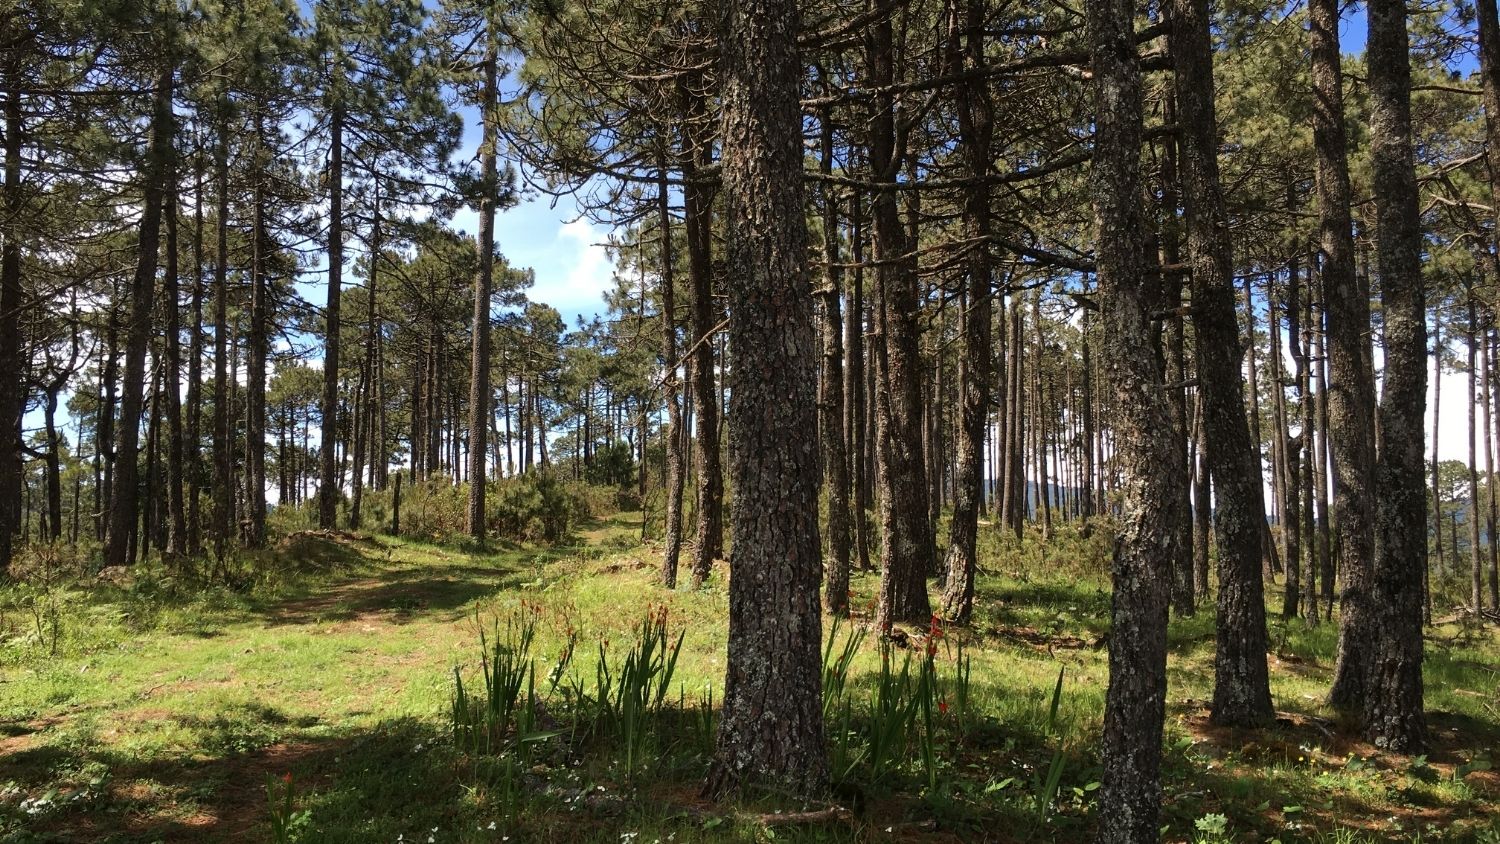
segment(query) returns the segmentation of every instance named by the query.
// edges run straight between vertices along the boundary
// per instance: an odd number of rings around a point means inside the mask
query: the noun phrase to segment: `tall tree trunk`
[[[1440,313],[1434,312],[1433,355],[1433,421],[1431,441],[1431,477],[1430,498],[1432,505],[1432,530],[1437,559],[1436,569],[1442,572],[1444,560],[1442,502],[1440,487],[1439,435],[1440,429],[1441,391],[1443,368],[1442,360],[1445,349],[1442,336],[1442,322]],[[1429,625],[1432,617],[1432,597],[1430,582],[1433,566],[1429,565],[1424,582],[1424,612]]]
[[[1193,480],[1194,520],[1193,575],[1196,595],[1202,600],[1209,596],[1210,547],[1212,512],[1210,466],[1202,432],[1203,416],[1203,397],[1201,389],[1197,395],[1198,430]],[[1263,541],[1267,538],[1263,533]]]
[[[664,370],[663,387],[667,408],[667,430],[662,434],[666,462],[664,477],[666,499],[663,549],[662,584],[669,589],[676,587],[681,546],[682,501],[684,488],[683,465],[683,418],[678,375],[677,329],[675,315],[675,282],[670,201],[664,153],[659,164],[658,207],[659,252],[661,264],[659,281],[661,302],[662,357]]]
[[[1405,4],[1399,0],[1370,0],[1368,11],[1369,122],[1373,188],[1377,222],[1377,250],[1385,328],[1383,340],[1384,373],[1378,420],[1379,442],[1376,470],[1375,556],[1370,604],[1378,623],[1371,643],[1365,705],[1366,735],[1375,745],[1396,752],[1421,753],[1426,741],[1423,709],[1421,583],[1427,553],[1423,475],[1423,421],[1427,386],[1425,298],[1421,268],[1421,236],[1410,117],[1410,65]]]
[[[822,376],[820,380],[818,401],[823,469],[823,483],[828,516],[828,552],[825,564],[824,604],[830,614],[847,617],[849,609],[850,557],[851,549],[848,462],[843,423],[845,413],[843,327],[841,304],[842,271],[838,265],[840,260],[838,203],[835,187],[825,180],[821,186],[824,273],[823,277],[821,319]],[[834,128],[826,112],[821,116],[821,173],[831,175],[834,150]]]
[[[1213,98],[1213,63],[1208,0],[1173,0],[1170,41],[1177,79],[1186,82],[1177,88],[1182,157],[1183,189],[1193,285],[1193,317],[1202,405],[1202,429],[1214,493],[1214,535],[1218,552],[1219,580],[1214,691],[1210,718],[1217,724],[1244,726],[1268,723],[1273,715],[1269,688],[1260,542],[1265,519],[1260,474],[1245,412],[1242,360],[1229,226],[1219,182],[1217,128]]]
[[[4,207],[0,232],[0,323],[10,327],[0,333],[0,441],[5,445],[0,450],[0,576],[8,572],[21,524],[20,504],[22,481],[20,423],[25,404],[24,365],[21,346],[20,317],[24,295],[21,283],[21,222],[23,218],[22,173],[23,113],[20,99],[21,71],[20,51],[16,50],[5,66]]]
[[[723,176],[729,219],[741,222],[729,228],[727,262],[731,300],[730,345],[735,355],[730,396],[731,468],[735,495],[728,654],[724,704],[707,790],[720,793],[745,783],[768,784],[797,793],[819,793],[827,784],[821,688],[820,542],[818,532],[818,459],[815,443],[797,433],[814,430],[816,361],[802,181],[801,116],[798,99],[802,65],[797,53],[798,11],[794,0],[730,0],[726,13],[724,69],[723,118]]]
[[[1370,313],[1368,300],[1356,272],[1340,48],[1340,5],[1337,0],[1310,0],[1311,76],[1314,98],[1314,142],[1317,159],[1316,185],[1322,265],[1322,286],[1327,314],[1329,382],[1328,408],[1334,482],[1333,518],[1337,531],[1340,626],[1335,677],[1328,699],[1332,705],[1343,708],[1357,707],[1364,698],[1367,644],[1372,638],[1367,589],[1373,560],[1375,429],[1374,375],[1369,358]]]
[[[1091,180],[1097,248],[1099,302],[1106,373],[1113,399],[1114,460],[1123,480],[1121,523],[1112,561],[1113,591],[1109,648],[1109,676],[1101,751],[1103,782],[1099,800],[1097,840],[1104,844],[1155,841],[1160,837],[1160,765],[1166,683],[1167,615],[1172,561],[1177,558],[1173,484],[1159,469],[1174,460],[1170,410],[1162,391],[1163,372],[1152,346],[1149,297],[1144,289],[1151,262],[1141,200],[1142,85],[1134,29],[1136,5],[1132,0],[1088,0],[1085,7],[1094,72],[1095,141]]]
[[[900,219],[895,186],[906,147],[898,136],[893,94],[879,94],[869,124],[869,146],[872,174],[881,186],[875,193],[873,216],[881,350],[876,392],[880,455],[882,563],[877,628],[887,633],[895,621],[926,623],[932,615],[925,578],[935,570],[934,532],[929,517],[930,498],[922,445],[923,398],[918,316],[919,304],[918,283],[906,233]],[[868,57],[871,82],[878,87],[893,84],[895,55],[890,17],[884,13],[872,25]]]
[[[212,534],[215,562],[222,567],[231,530],[233,502],[233,426],[230,408],[232,396],[229,380],[229,339],[227,274],[228,270],[229,158],[229,106],[226,98],[220,105],[215,152],[216,227],[216,252],[213,287],[214,313],[213,458],[213,503]]]
[[[376,369],[377,341],[377,301],[380,255],[383,248],[379,188],[378,183],[373,190],[371,214],[372,218],[365,295],[366,302],[365,353],[361,376],[363,387],[361,401],[355,405],[356,428],[359,433],[354,451],[354,465],[352,474],[349,519],[351,529],[360,529],[362,522],[362,505],[365,485],[364,468],[367,456],[371,467],[371,485],[375,474],[376,454],[383,454],[383,444],[377,448],[374,435],[379,419],[383,414],[375,398],[379,382],[379,374]]]
[[[1467,291],[1467,392],[1466,397],[1468,433],[1468,455],[1467,466],[1469,485],[1469,505],[1466,519],[1470,544],[1471,604],[1476,612],[1483,608],[1483,553],[1480,522],[1480,490],[1477,466],[1477,428],[1476,399],[1478,388],[1478,331],[1475,293],[1471,282]]]
[[[496,113],[498,66],[496,39],[492,23],[486,23],[483,91],[480,106],[484,137],[481,146],[481,195],[479,201],[479,268],[474,280],[473,330],[469,400],[469,466],[468,525],[470,536],[482,545],[485,540],[485,497],[488,479],[486,438],[492,407],[490,380],[491,356],[491,301],[493,289],[495,203],[498,191],[497,148],[499,142],[496,123],[500,116]]]
[[[869,536],[870,484],[867,477],[867,446],[865,421],[867,414],[864,302],[863,240],[864,236],[863,213],[860,191],[852,191],[850,197],[850,235],[853,267],[848,290],[848,316],[845,322],[845,433],[853,494],[852,517],[853,524],[854,562],[862,571],[870,571]]]
[[[1254,453],[1253,462],[1258,473],[1262,472],[1263,462],[1262,446],[1265,441],[1263,434],[1259,392],[1256,330],[1257,321],[1251,275],[1246,275],[1244,282],[1246,313],[1248,319],[1249,341],[1246,347],[1248,377],[1250,422],[1252,445]],[[1263,521],[1262,528],[1263,580],[1273,572],[1280,570],[1280,562],[1276,555],[1275,545],[1267,519]],[[1264,497],[1262,493],[1262,508],[1264,513]]]
[[[1493,376],[1494,346],[1492,330],[1493,312],[1486,307],[1482,335],[1481,354],[1483,429],[1486,476],[1485,523],[1487,542],[1486,555],[1490,571],[1490,607],[1495,608],[1500,607],[1500,595],[1495,594],[1500,586],[1496,578],[1497,561],[1500,561],[1500,552],[1496,540],[1496,475],[1494,463],[1492,406],[1493,402]]]
[[[344,257],[343,180],[343,159],[345,108],[340,92],[335,90],[330,110],[329,135],[330,139],[327,179],[329,195],[329,223],[327,239],[328,267],[328,286],[325,313],[325,329],[321,403],[318,524],[321,529],[331,530],[336,527],[338,504],[340,495],[335,454],[338,434],[340,333],[341,329],[340,303]],[[336,73],[329,85],[336,89],[342,85],[342,80]]]
[[[167,496],[170,519],[170,529],[165,550],[168,556],[175,557],[186,553],[190,545],[187,524],[184,479],[186,473],[183,424],[180,387],[182,368],[180,336],[180,304],[178,242],[178,200],[174,173],[166,200],[166,267],[164,277],[165,358],[164,395],[166,401],[167,445]]]
[[[943,601],[943,616],[957,623],[968,623],[973,607],[977,552],[978,516],[983,494],[984,472],[983,450],[989,410],[992,308],[992,269],[989,244],[990,226],[989,194],[986,188],[977,184],[965,190],[962,212],[965,238],[969,241],[965,262],[966,285],[961,322],[963,335],[959,361],[961,408],[956,440],[957,465],[953,514],[950,522]],[[977,181],[990,171],[994,112],[985,80],[977,77],[960,85],[958,93],[959,141],[967,176]],[[974,72],[984,67],[984,3],[980,0],[968,0],[954,26],[963,30],[963,66]]]
[[[694,104],[688,108],[689,125],[684,134],[691,139],[684,162],[684,223],[693,293],[691,370],[694,419],[694,458],[697,487],[696,538],[691,565],[693,586],[701,585],[712,572],[713,562],[723,556],[723,474],[721,459],[718,393],[715,387],[715,348],[712,337],[717,324],[717,309],[713,304],[712,231],[712,193],[701,181],[698,170],[711,162],[711,142],[698,127],[708,119],[699,94],[692,94]]]
[[[1173,565],[1172,603],[1174,613],[1182,617],[1195,614],[1193,520],[1190,500],[1191,472],[1189,464],[1186,401],[1186,386],[1168,388],[1168,396],[1174,427],[1175,459],[1172,466],[1163,470],[1172,472],[1178,483],[1177,507],[1178,556]],[[1165,137],[1161,142],[1160,165],[1160,221],[1156,237],[1162,267],[1171,267],[1182,263],[1180,230],[1182,223],[1178,218],[1181,190],[1178,162],[1179,147],[1190,141],[1186,138]],[[1185,382],[1185,320],[1180,313],[1162,322],[1164,366],[1168,379],[1179,384]],[[1159,309],[1164,312],[1179,312],[1182,306],[1183,278],[1163,273],[1158,282],[1160,297]],[[1163,120],[1172,124],[1180,123],[1176,107],[1177,94],[1174,86],[1163,92]]]
[[[1284,301],[1287,321],[1287,342],[1294,364],[1291,383],[1298,400],[1297,408],[1283,412],[1287,434],[1284,461],[1283,493],[1286,507],[1283,517],[1283,526],[1288,532],[1286,567],[1286,584],[1283,603],[1283,618],[1294,618],[1301,612],[1304,587],[1303,550],[1312,544],[1312,537],[1304,534],[1302,518],[1304,500],[1302,478],[1303,462],[1310,459],[1312,451],[1309,432],[1304,429],[1294,439],[1289,435],[1295,412],[1305,404],[1307,398],[1303,388],[1307,366],[1306,357],[1302,351],[1302,302],[1301,263],[1294,260],[1289,269]]]
[[[191,333],[189,343],[186,398],[187,408],[184,466],[187,477],[186,522],[186,555],[195,556],[201,552],[201,515],[200,490],[205,477],[201,452],[203,325],[204,265],[204,224],[203,215],[204,169],[201,147],[195,161],[193,252],[194,264],[191,297]]]
[[[1320,277],[1319,299],[1312,357],[1316,382],[1316,439],[1314,487],[1317,519],[1316,539],[1321,580],[1321,595],[1326,618],[1331,619],[1335,595],[1335,564],[1329,508],[1329,482],[1328,387],[1326,345],[1326,294],[1322,294]]]
[[[1301,468],[1302,533],[1307,554],[1307,561],[1302,592],[1304,600],[1304,619],[1308,625],[1316,625],[1319,619],[1317,580],[1322,562],[1318,554],[1320,547],[1315,512],[1315,478],[1320,470],[1315,469],[1319,454],[1316,439],[1316,412],[1317,400],[1312,391],[1312,372],[1316,364],[1312,356],[1313,314],[1312,301],[1316,295],[1313,280],[1314,263],[1309,260],[1307,294],[1302,304],[1300,337],[1293,337],[1294,348],[1301,349],[1298,364],[1298,388],[1301,417],[1300,425],[1304,456]]]
[[[256,143],[252,193],[252,252],[250,322],[247,340],[246,381],[246,545],[251,548],[259,548],[265,545],[267,506],[265,490],[266,410],[265,402],[269,348],[270,313],[267,269],[271,240],[265,224],[266,189],[265,156],[269,154],[263,139],[263,120],[258,110],[253,123]]]
[[[60,540],[62,535],[62,505],[60,449],[61,441],[56,428],[55,418],[59,403],[59,393],[65,385],[66,373],[47,384],[44,408],[44,426],[47,448],[45,459],[48,529],[45,537],[54,542]]]
[[[142,206],[138,237],[138,255],[131,286],[121,407],[116,456],[115,482],[104,559],[107,566],[126,565],[130,557],[132,534],[139,515],[138,462],[139,432],[144,403],[144,386],[146,355],[152,326],[153,294],[159,255],[163,197],[172,162],[174,126],[172,103],[175,78],[175,63],[167,60],[157,78],[142,189]]]

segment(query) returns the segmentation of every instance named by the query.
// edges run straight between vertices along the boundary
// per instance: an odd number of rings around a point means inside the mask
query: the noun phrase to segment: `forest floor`
[[[237,590],[187,589],[160,573],[106,586],[5,587],[0,614],[0,841],[272,841],[278,838],[312,842],[665,841],[1079,841],[1088,839],[1090,805],[1098,786],[1097,743],[1106,677],[1107,586],[1100,535],[1007,547],[990,535],[974,624],[933,643],[945,672],[970,659],[968,691],[957,713],[944,698],[937,743],[908,744],[881,768],[869,751],[834,753],[837,808],[788,804],[772,796],[728,808],[704,802],[697,793],[712,742],[711,704],[722,687],[727,601],[721,568],[702,590],[666,592],[657,587],[655,550],[638,546],[640,514],[621,514],[589,526],[569,548],[512,547],[480,553],[380,536],[300,532],[253,562],[260,575]],[[1490,768],[1500,734],[1500,635],[1453,620],[1429,631],[1426,676],[1433,751],[1421,759],[1391,757],[1357,740],[1321,702],[1332,670],[1335,625],[1272,620],[1271,669],[1278,722],[1260,731],[1225,731],[1207,725],[1213,644],[1211,612],[1172,621],[1163,821],[1166,841],[1500,841],[1500,777]],[[527,756],[523,777],[502,779],[454,749],[450,723],[455,667],[476,687],[481,632],[521,611],[538,621],[533,653],[545,669],[576,635],[574,673],[592,677],[597,654],[624,651],[649,607],[685,636],[672,684],[683,708],[630,756],[604,745]],[[859,642],[849,680],[857,706],[875,698],[881,652],[869,636]],[[855,618],[867,617],[878,578],[868,572],[854,577]],[[919,659],[930,630],[913,628],[905,639]],[[539,745],[559,743],[556,732],[536,734]],[[290,789],[289,805],[267,797]]]

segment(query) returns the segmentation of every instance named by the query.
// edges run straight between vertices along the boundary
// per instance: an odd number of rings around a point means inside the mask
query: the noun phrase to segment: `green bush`
[[[489,531],[508,539],[556,544],[566,539],[578,519],[588,515],[587,505],[578,492],[549,472],[531,472],[491,483],[486,502],[486,518]]]
[[[485,504],[486,528],[489,535],[514,541],[556,544],[565,541],[581,519],[607,507],[593,500],[595,496],[590,489],[580,484],[565,482],[551,472],[529,472],[520,476],[489,481]],[[434,475],[426,481],[403,485],[401,507],[401,534],[442,542],[459,539],[467,533],[468,484],[454,484],[446,477]],[[388,529],[391,504],[391,490],[368,494],[362,505],[368,528]]]

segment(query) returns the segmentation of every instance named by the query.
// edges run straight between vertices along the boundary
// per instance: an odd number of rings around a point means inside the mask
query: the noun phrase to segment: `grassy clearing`
[[[807,807],[769,795],[729,808],[708,805],[696,793],[712,744],[712,701],[720,699],[726,633],[723,570],[701,591],[665,593],[656,585],[653,551],[635,547],[640,515],[622,514],[589,526],[572,548],[510,547],[482,554],[384,537],[299,534],[246,567],[237,590],[203,590],[148,571],[117,587],[7,587],[0,624],[0,841],[271,841],[485,841],[1070,841],[1086,839],[1098,772],[1095,750],[1104,697],[1108,596],[1102,533],[1014,545],[987,532],[976,624],[935,641],[936,702],[923,741],[903,740],[878,767],[871,759],[883,651],[866,636],[849,666],[843,741],[835,796],[851,815],[815,826],[778,822]],[[1352,739],[1320,701],[1331,674],[1335,628],[1273,621],[1272,689],[1281,720],[1267,731],[1233,734],[1206,725],[1214,631],[1209,613],[1173,621],[1167,745],[1166,841],[1500,841],[1500,779],[1488,768],[1500,730],[1500,642],[1493,631],[1444,626],[1430,632],[1427,699],[1438,747],[1424,760],[1390,758]],[[455,749],[450,730],[455,668],[477,689],[480,632],[520,612],[535,620],[537,739],[504,756],[475,756]],[[665,615],[671,635],[684,634],[667,701],[625,750],[617,735],[577,722],[601,661],[617,666],[649,611]],[[886,655],[896,671],[909,654],[921,661],[930,630],[905,630],[907,648]],[[876,577],[854,577],[856,620],[871,608]],[[955,677],[960,649],[971,661],[967,696],[960,708]],[[573,642],[572,658],[556,688],[544,676]]]

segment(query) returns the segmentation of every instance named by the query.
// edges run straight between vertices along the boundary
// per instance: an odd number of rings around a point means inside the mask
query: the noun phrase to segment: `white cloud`
[[[529,299],[555,306],[570,322],[574,315],[589,316],[604,310],[604,293],[611,288],[614,268],[603,244],[608,236],[606,231],[581,220],[558,224],[547,260],[535,262],[536,283],[528,293]]]

